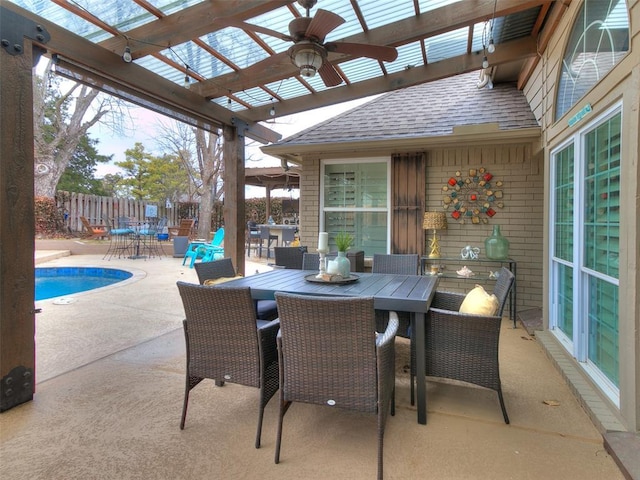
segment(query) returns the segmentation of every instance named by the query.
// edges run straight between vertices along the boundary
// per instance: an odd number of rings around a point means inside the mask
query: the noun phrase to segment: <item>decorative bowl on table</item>
[[[360,279],[358,276],[350,273],[349,277],[344,277],[340,275],[334,274],[324,274],[320,276],[317,274],[311,274],[304,277],[306,281],[314,283],[333,284],[343,284],[352,283]]]

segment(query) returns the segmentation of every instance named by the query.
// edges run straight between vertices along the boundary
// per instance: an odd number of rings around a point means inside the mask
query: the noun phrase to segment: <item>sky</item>
[[[113,154],[113,161],[109,164],[99,164],[96,169],[96,177],[101,178],[107,174],[112,174],[121,171],[113,162],[125,160],[125,151],[134,147],[135,143],[139,142],[143,144],[146,151],[154,155],[160,155],[164,153],[158,148],[154,139],[161,123],[170,124],[171,120],[164,116],[143,108],[133,106],[130,111],[132,118],[130,123],[135,126],[135,130],[116,135],[106,128],[98,124],[89,130],[90,137],[100,140],[97,149],[99,154],[108,156]],[[287,137],[373,99],[369,97],[340,104],[275,119],[275,123],[269,123],[268,127]],[[246,156],[253,160],[247,163],[247,167],[259,167],[280,166],[280,160],[262,153],[257,145],[246,147]],[[247,186],[245,192],[246,198],[265,197],[265,188]],[[296,198],[299,192],[295,191],[290,193],[283,190],[273,190],[271,196],[292,196]]]

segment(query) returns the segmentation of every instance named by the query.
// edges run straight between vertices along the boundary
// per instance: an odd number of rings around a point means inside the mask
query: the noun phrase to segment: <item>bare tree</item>
[[[222,137],[219,131],[206,131],[202,129],[193,128],[179,122],[175,122],[170,125],[160,124],[161,135],[158,141],[159,146],[180,158],[191,179],[191,187],[188,193],[191,201],[199,197],[200,203],[198,225],[198,237],[207,238],[211,229],[211,217],[213,201],[221,198],[224,192],[222,180],[223,164],[223,158]]]
[[[34,117],[35,195],[54,198],[58,182],[67,167],[80,140],[94,124],[101,122],[116,131],[121,130],[125,105],[118,99],[105,95],[100,95],[100,91],[72,82],[62,82],[51,73],[53,63],[49,62],[42,77],[34,76]],[[63,84],[66,90],[62,90]]]

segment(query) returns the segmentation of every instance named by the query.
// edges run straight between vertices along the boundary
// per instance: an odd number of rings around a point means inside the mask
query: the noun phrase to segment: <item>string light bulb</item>
[[[485,69],[489,67],[489,64],[487,56],[486,55],[483,57],[482,66]]]
[[[127,62],[125,63],[130,63],[132,62],[132,58],[131,51],[130,47],[127,45],[124,50],[122,57],[123,61]]]
[[[269,111],[269,115],[273,117],[276,113],[276,110],[274,105],[272,105]],[[273,102],[273,97],[271,97],[271,102]]]
[[[494,53],[496,48],[495,47],[494,41],[493,38],[491,38],[488,45],[487,50],[490,53]]]
[[[184,88],[189,89],[190,87],[190,78],[188,74],[189,68],[189,67],[187,64],[185,70],[184,85],[183,83]]]

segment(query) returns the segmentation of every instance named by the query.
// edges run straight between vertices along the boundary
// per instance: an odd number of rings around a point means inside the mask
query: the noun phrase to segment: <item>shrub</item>
[[[35,230],[36,236],[43,237],[56,237],[65,236],[64,227],[63,229],[64,221],[62,214],[56,205],[55,199],[44,197],[35,197],[34,202]]]

